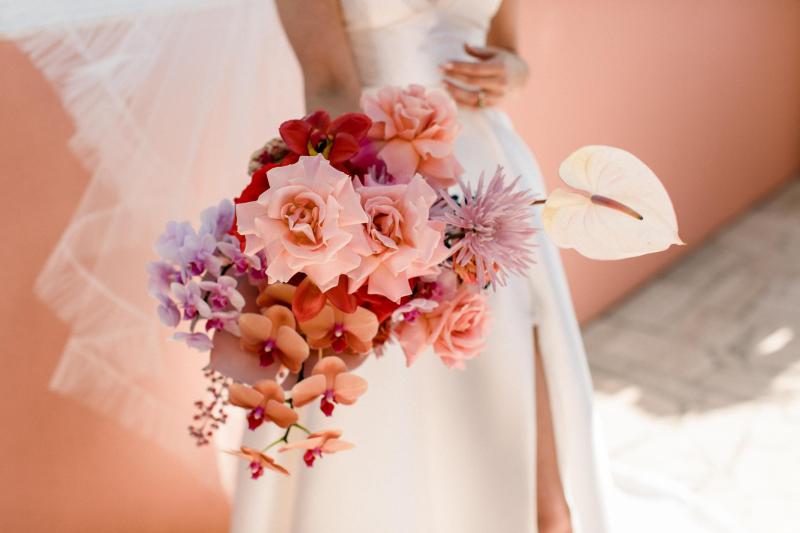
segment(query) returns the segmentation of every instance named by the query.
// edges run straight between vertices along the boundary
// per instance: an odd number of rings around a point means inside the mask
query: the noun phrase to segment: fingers
[[[444,80],[445,87],[457,103],[467,106],[474,107],[480,107],[481,99],[480,93],[483,93],[483,106],[487,107],[495,105],[499,102],[501,95],[490,92],[478,90],[469,90],[461,87],[447,80]]]
[[[487,61],[478,62],[451,60],[440,66],[443,71],[446,75],[455,74],[460,74],[478,77],[494,77],[504,75],[506,70],[505,65],[501,63],[485,62]]]
[[[505,74],[499,76],[489,77],[480,77],[467,74],[457,73],[451,73],[446,76],[451,80],[457,80],[467,85],[489,92],[499,93],[501,95],[506,93],[508,88],[508,80]]]
[[[466,53],[478,59],[483,60],[491,59],[496,55],[496,51],[489,47],[483,47],[473,46],[467,43],[464,43],[464,49]]]

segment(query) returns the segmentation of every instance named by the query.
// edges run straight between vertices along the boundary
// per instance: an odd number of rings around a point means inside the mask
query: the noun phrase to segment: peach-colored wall
[[[674,201],[683,237],[689,246],[662,254],[618,262],[592,262],[570,251],[563,254],[579,316],[585,321],[701,242],[710,232],[800,170],[800,3],[796,0],[661,0],[523,0],[521,52],[531,64],[532,84],[507,106],[517,127],[534,150],[551,185],[556,182],[559,162],[578,146],[597,143],[621,146],[638,155],[662,178]]]
[[[80,198],[89,176],[65,145],[73,129],[52,89],[22,54],[9,44],[0,43],[0,188],[4,202],[0,225],[3,229],[2,284],[0,295],[0,367],[3,373],[3,401],[0,406],[0,532],[217,532],[226,530],[227,504],[220,491],[202,487],[196,477],[166,452],[69,399],[50,392],[46,387],[64,344],[67,331],[46,306],[32,297],[33,281]]]
[[[594,1],[541,0],[524,2],[523,52],[533,65],[532,85],[509,106],[516,124],[536,152],[547,175],[554,178],[559,161],[578,145],[600,142],[622,146],[638,154],[660,174],[675,199],[684,239],[693,244],[798,169],[800,162],[800,5],[796,0]],[[0,407],[0,479],[0,531],[224,531],[228,509],[219,491],[205,489],[169,455],[71,401],[48,392],[46,386],[67,333],[47,308],[30,297],[33,280],[75,206],[88,177],[65,145],[73,127],[51,89],[20,52],[5,43],[0,46],[0,188],[4,197],[3,282],[0,298],[0,342],[6,401]],[[584,317],[592,315],[681,254],[678,250],[662,255],[616,263],[593,263],[566,252],[565,257],[579,312]]]

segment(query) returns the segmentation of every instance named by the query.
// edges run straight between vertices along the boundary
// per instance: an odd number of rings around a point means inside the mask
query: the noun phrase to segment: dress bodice
[[[450,59],[465,58],[463,44],[483,45],[490,22],[502,0],[341,0],[344,18],[358,69],[364,86],[420,84],[437,85],[443,77],[437,66]]]

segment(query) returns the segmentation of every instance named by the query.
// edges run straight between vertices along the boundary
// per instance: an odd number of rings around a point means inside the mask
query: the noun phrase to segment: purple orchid
[[[194,333],[178,332],[172,337],[176,340],[184,342],[191,348],[201,351],[210,351],[214,344],[207,334],[196,332]]]
[[[202,223],[200,229],[200,235],[210,234],[217,241],[222,240],[230,230],[233,224],[235,209],[233,202],[227,199],[223,199],[218,205],[207,208],[201,214]]]
[[[157,313],[161,322],[166,326],[171,327],[176,327],[180,323],[181,317],[180,311],[172,299],[164,295],[160,295],[159,298],[160,304],[157,309]]]
[[[199,317],[206,318],[211,315],[211,310],[208,304],[204,301],[199,284],[192,280],[184,285],[177,283],[172,283],[171,290],[173,295],[184,312],[184,318],[188,320],[192,320]]]
[[[180,260],[189,275],[198,276],[206,271],[215,276],[219,274],[221,266],[221,259],[215,255],[217,245],[217,241],[212,234],[207,234],[203,235],[191,235],[186,238],[180,250]]]
[[[232,277],[223,275],[219,277],[216,281],[201,281],[198,286],[204,291],[208,291],[208,302],[213,311],[221,311],[226,309],[231,304],[238,312],[244,307],[245,303],[243,296],[238,292],[237,287],[238,283],[236,279]]]
[[[234,242],[222,241],[217,244],[219,251],[231,261],[232,266],[237,274],[243,275],[253,269],[258,272],[262,271],[262,260],[257,256],[246,255],[242,252],[238,241]]]
[[[266,268],[267,270],[267,262],[265,252],[261,250],[251,257],[258,260],[259,264],[260,265],[251,267],[248,273],[249,279],[253,285],[257,285],[258,283],[267,279]]]
[[[205,325],[206,332],[225,330],[237,336],[242,335],[238,324],[238,320],[241,313],[238,311],[214,311],[208,319]]]
[[[149,278],[148,283],[148,287],[151,294],[159,299],[160,295],[165,295],[170,293],[170,287],[173,282],[181,282],[181,274],[172,264],[162,261],[155,261],[147,264],[147,270]]]
[[[168,221],[165,232],[161,235],[155,245],[155,250],[161,257],[170,262],[177,263],[181,263],[181,251],[187,238],[196,235],[194,230],[188,222],[184,222]]]

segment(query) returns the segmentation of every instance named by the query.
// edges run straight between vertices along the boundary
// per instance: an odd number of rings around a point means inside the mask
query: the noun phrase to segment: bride
[[[84,0],[67,9],[48,2],[17,2],[0,25],[0,30],[34,31],[33,37],[19,42],[61,93],[76,122],[75,146],[87,155],[95,176],[36,287],[71,325],[72,334],[51,386],[109,414],[159,442],[192,465],[199,462],[183,448],[182,420],[157,392],[143,386],[162,366],[150,299],[144,293],[144,262],[152,257],[149,249],[167,216],[195,217],[199,207],[239,191],[240,176],[224,181],[277,123],[298,113],[293,98],[301,90],[287,67],[285,44],[268,0],[158,0]],[[515,279],[492,296],[494,323],[486,351],[462,372],[448,370],[431,354],[423,355],[410,370],[397,350],[369,360],[359,371],[373,384],[368,401],[336,413],[333,420],[359,448],[358,453],[337,455],[306,469],[297,456],[292,477],[266,476],[253,482],[245,465],[239,465],[230,529],[238,533],[330,533],[526,533],[718,533],[731,531],[686,498],[631,476],[611,475],[592,412],[592,390],[582,342],[557,250],[542,236],[529,279]],[[303,71],[307,109],[325,108],[334,113],[357,110],[361,92],[376,86],[414,83],[445,88],[458,103],[461,129],[455,152],[469,182],[500,165],[534,191],[544,193],[539,167],[505,115],[494,107],[509,91],[526,83],[527,66],[515,52],[519,0],[277,0],[278,12]],[[265,437],[248,432],[244,441],[263,442]]]
[[[370,400],[349,411],[349,419],[332,423],[350,428],[348,438],[359,444],[359,455],[350,462],[342,454],[289,480],[255,484],[242,473],[234,505],[233,530],[275,532],[519,532],[564,533],[574,531],[606,532],[599,468],[591,451],[591,394],[579,332],[557,254],[542,238],[532,283],[520,278],[497,292],[492,303],[495,318],[488,350],[463,373],[446,370],[431,354],[406,372],[399,352],[392,350],[360,371],[371,383],[382,383],[369,391]],[[515,52],[518,0],[403,1],[399,0],[317,0],[312,1],[280,0],[276,4],[285,29],[303,70],[307,110],[326,109],[335,114],[358,110],[362,90],[384,85],[422,84],[445,87],[460,106],[461,134],[455,151],[469,181],[501,164],[510,176],[522,175],[527,187],[543,192],[540,170],[504,115],[494,107],[508,91],[526,82],[527,66]],[[296,502],[270,502],[278,492],[294,494]],[[554,432],[548,386],[551,371],[556,425]]]
[[[405,372],[401,353],[391,351],[363,366],[360,374],[380,386],[369,390],[370,400],[336,416],[360,450],[349,457],[339,455],[308,471],[297,464],[293,478],[251,481],[245,469],[240,469],[231,528],[237,532],[381,532],[482,533],[486,532],[609,533],[631,521],[631,531],[691,532],[692,522],[653,523],[652,518],[631,519],[634,509],[623,509],[624,519],[615,515],[612,482],[598,442],[592,410],[592,391],[582,341],[557,250],[541,237],[530,279],[516,279],[493,295],[492,308],[495,319],[486,351],[462,373],[449,371],[429,354]],[[527,82],[528,66],[516,53],[519,0],[277,0],[278,12],[304,73],[306,109],[330,109],[334,114],[357,110],[361,93],[373,87],[415,83],[446,88],[459,105],[462,128],[455,155],[465,168],[464,179],[474,181],[500,163],[511,176],[522,175],[524,186],[544,193],[542,176],[531,154],[514,131],[508,117],[494,107],[509,92]]]

